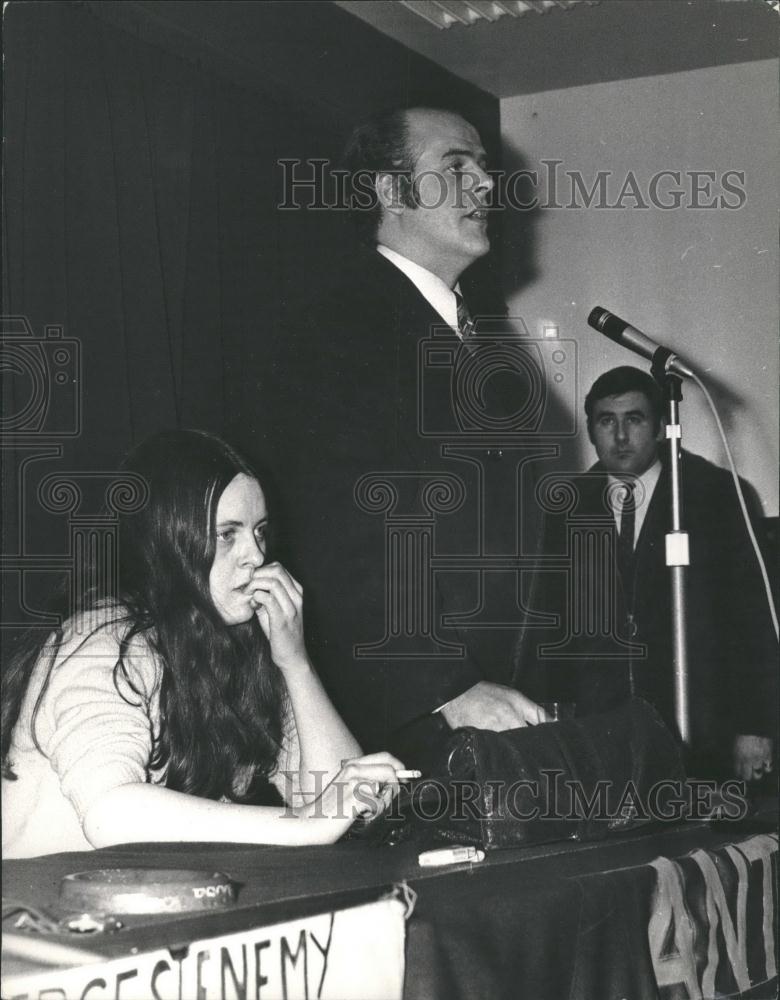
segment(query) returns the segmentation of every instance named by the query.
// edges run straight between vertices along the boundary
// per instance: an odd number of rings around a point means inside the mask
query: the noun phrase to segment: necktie
[[[457,309],[458,334],[463,342],[467,341],[473,336],[475,328],[475,324],[470,314],[467,306],[462,296],[456,290],[455,294]]]
[[[624,586],[629,587],[633,578],[634,564],[634,540],[636,507],[634,491],[636,483],[632,480],[627,480],[623,483],[624,489],[617,554],[618,568],[624,581]]]

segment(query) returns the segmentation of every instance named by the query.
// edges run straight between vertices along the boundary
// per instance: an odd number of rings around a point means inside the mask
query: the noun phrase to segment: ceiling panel
[[[394,0],[335,0],[338,6],[456,74],[499,97],[505,97],[606,81],[662,74],[778,56],[778,3],[767,0],[601,0],[597,3],[544,0],[505,0],[501,3],[447,0],[434,3]],[[450,12],[446,27],[438,22],[445,11]]]

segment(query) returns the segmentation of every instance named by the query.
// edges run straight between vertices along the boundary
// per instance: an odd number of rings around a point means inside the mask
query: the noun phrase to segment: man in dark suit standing
[[[654,703],[670,726],[674,726],[670,576],[664,556],[670,506],[670,485],[666,457],[658,452],[664,436],[663,399],[655,379],[637,368],[626,366],[609,371],[596,380],[585,401],[588,432],[600,460],[588,472],[569,478],[573,488],[569,510],[547,518],[545,554],[579,551],[588,555],[575,561],[567,581],[561,573],[542,574],[535,606],[560,616],[557,636],[526,630],[520,652],[527,688],[538,697],[575,701],[579,715],[612,707],[634,693]],[[693,769],[709,776],[733,773],[745,780],[757,779],[772,769],[777,722],[777,648],[763,587],[729,474],[697,455],[683,451],[681,466],[683,489],[683,525],[690,537],[690,560],[686,587]]]
[[[435,333],[445,353],[478,349],[464,343],[474,327],[459,280],[466,268],[489,251],[487,199],[493,185],[479,133],[458,114],[436,109],[416,108],[377,115],[354,130],[345,159],[357,189],[369,192],[370,205],[355,212],[367,248],[334,290],[289,332],[273,363],[273,382],[283,390],[269,432],[279,445],[276,463],[289,531],[290,562],[307,590],[307,618],[313,656],[345,717],[366,747],[395,745],[415,764],[427,746],[459,725],[501,730],[538,722],[541,709],[505,682],[511,677],[511,633],[501,643],[477,642],[442,621],[442,614],[467,614],[479,601],[472,575],[431,571],[432,546],[454,552],[479,531],[473,481],[443,461],[439,442],[426,436],[418,420],[418,398],[424,378],[419,345]],[[438,387],[432,406],[453,408],[449,390]]]

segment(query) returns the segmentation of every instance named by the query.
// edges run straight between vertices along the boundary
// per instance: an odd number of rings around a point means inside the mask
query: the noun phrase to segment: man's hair
[[[593,413],[596,402],[607,397],[615,396],[634,391],[642,392],[649,402],[654,420],[654,430],[657,432],[663,418],[664,406],[663,394],[658,384],[651,375],[633,366],[621,366],[612,369],[599,376],[593,384],[585,399],[585,408],[589,435],[591,431]]]
[[[411,177],[414,166],[414,159],[409,144],[409,129],[406,108],[396,108],[376,113],[365,119],[354,128],[347,143],[343,156],[343,166],[349,173],[353,191],[358,188],[360,193],[359,204],[354,203],[357,199],[352,200],[352,216],[362,241],[374,245],[382,216],[382,209],[374,187],[377,176],[382,173],[390,172],[398,174],[400,195],[405,204],[414,204],[411,192]]]

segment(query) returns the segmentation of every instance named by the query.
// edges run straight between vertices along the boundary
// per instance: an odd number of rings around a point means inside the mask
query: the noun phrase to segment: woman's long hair
[[[275,765],[281,743],[287,694],[280,673],[272,662],[267,641],[254,615],[248,623],[227,627],[212,602],[208,579],[216,550],[216,509],[223,491],[238,473],[258,479],[249,465],[222,440],[197,430],[161,432],[137,446],[122,467],[146,481],[150,498],[136,513],[119,515],[117,577],[74,597],[77,611],[88,611],[104,604],[113,605],[127,621],[113,678],[119,692],[132,682],[125,661],[132,638],[142,633],[163,666],[159,692],[160,730],[149,767],[164,770],[167,787],[206,798],[226,796],[237,801],[252,800]],[[18,719],[27,685],[41,653],[51,645],[38,634],[24,637],[2,676],[2,756],[4,777],[14,777],[8,757],[12,730]],[[62,630],[56,631],[51,665],[62,639]],[[45,690],[45,685],[33,714],[33,724]],[[238,774],[246,777],[237,788]],[[85,578],[98,580],[97,572]]]

